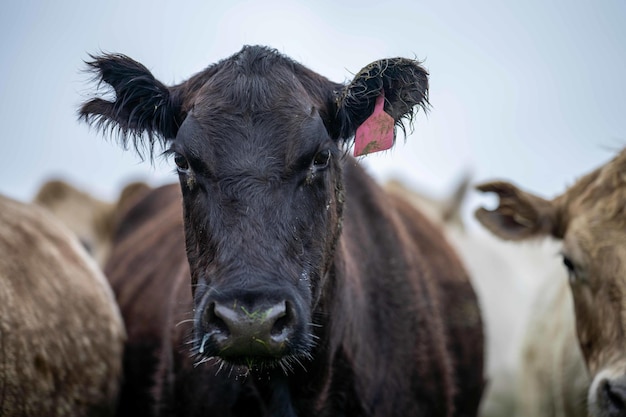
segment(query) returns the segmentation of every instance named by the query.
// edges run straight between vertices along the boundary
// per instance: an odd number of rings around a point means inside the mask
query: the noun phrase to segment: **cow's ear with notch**
[[[99,56],[91,56],[92,61],[86,63],[90,72],[94,72],[94,77],[98,82],[98,86],[103,82],[110,86],[116,96],[110,101],[101,97],[94,98],[84,103],[79,110],[79,117],[103,132],[116,130],[124,147],[131,141],[139,154],[143,156],[142,149],[147,148],[151,158],[155,142],[160,141],[163,145],[166,139],[174,138],[185,116],[180,102],[168,87],[156,79],[145,66],[122,54],[106,54]]]
[[[418,61],[404,58],[393,58],[376,61],[363,68],[343,90],[338,99],[338,108],[341,126],[341,138],[348,139],[355,135],[355,154],[366,154],[370,152],[388,149],[395,142],[396,128],[400,127],[405,133],[405,121],[411,126],[414,116],[421,107],[425,111],[429,108],[428,95],[428,73]],[[375,142],[382,139],[385,143],[378,147]],[[359,130],[364,133],[361,139]]]
[[[553,202],[521,190],[511,183],[500,181],[495,181],[482,184],[475,187],[482,192],[494,192],[499,198],[498,206],[491,211],[483,207],[476,210],[475,215],[477,219],[484,227],[497,236],[506,240],[522,240],[537,237],[553,236],[558,237],[558,210]]]

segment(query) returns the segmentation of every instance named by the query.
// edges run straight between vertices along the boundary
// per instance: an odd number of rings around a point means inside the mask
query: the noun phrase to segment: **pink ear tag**
[[[377,97],[373,113],[357,128],[355,136],[354,156],[360,156],[389,149],[392,147],[394,140],[394,119],[384,111],[384,91],[381,91],[381,94]]]

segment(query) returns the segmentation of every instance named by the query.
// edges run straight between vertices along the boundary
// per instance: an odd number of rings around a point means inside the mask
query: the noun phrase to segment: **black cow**
[[[83,104],[80,116],[102,129],[117,128],[124,146],[131,140],[135,147],[152,153],[155,143],[168,144],[179,174],[184,216],[171,207],[181,199],[168,188],[157,190],[131,212],[107,268],[128,326],[127,377],[120,415],[139,413],[152,401],[157,414],[185,416],[475,416],[483,386],[483,337],[478,305],[466,273],[439,232],[406,202],[384,193],[345,150],[355,136],[360,154],[389,147],[403,118],[411,121],[415,108],[427,106],[428,74],[416,61],[401,58],[385,59],[369,64],[347,85],[334,83],[273,50],[264,47],[246,46],[238,53],[207,68],[179,85],[168,87],[156,80],[144,66],[122,55],[101,55],[88,64],[102,80],[116,91],[113,102],[97,97]],[[182,221],[189,270],[184,264]],[[191,290],[183,284],[191,275]],[[193,315],[181,323],[181,314]]]

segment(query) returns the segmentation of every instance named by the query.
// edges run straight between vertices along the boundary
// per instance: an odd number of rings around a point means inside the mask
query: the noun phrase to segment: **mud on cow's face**
[[[355,137],[359,149],[378,149],[380,143],[392,144],[397,126],[402,127],[402,118],[411,121],[416,108],[427,106],[428,74],[416,61],[400,58],[379,60],[364,67],[349,84],[336,84],[269,48],[245,46],[240,52],[212,66],[179,85],[168,87],[156,80],[144,66],[120,54],[97,57],[89,64],[98,77],[115,89],[115,102],[96,98],[84,104],[80,115],[100,128],[118,128],[123,144],[132,139],[136,148],[146,144],[150,152],[156,141],[167,145],[177,167],[183,195],[186,248],[191,269],[195,311],[195,350],[201,360],[216,357],[231,364],[255,367],[281,365],[285,370],[309,357],[315,343],[315,315],[334,255],[334,248],[340,235],[343,203],[342,159],[346,157],[344,145]]]
[[[478,187],[483,191],[496,192],[500,198],[499,206],[494,210],[478,209],[477,218],[490,230],[504,239],[517,240],[544,235],[551,235],[563,240],[563,263],[569,274],[569,280],[574,302],[578,339],[592,380],[587,400],[590,415],[594,417],[609,417],[626,416],[626,149],[609,163],[584,177],[562,195],[549,201],[525,192],[508,183],[500,182],[489,183]]]

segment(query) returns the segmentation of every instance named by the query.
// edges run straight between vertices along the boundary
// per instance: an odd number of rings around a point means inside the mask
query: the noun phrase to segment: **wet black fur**
[[[138,228],[147,236],[160,235],[160,239],[140,241],[138,231],[121,239],[110,260],[108,272],[130,331],[129,352],[135,343],[153,350],[158,360],[128,378],[132,381],[156,380],[153,388],[127,386],[134,392],[153,392],[160,415],[285,416],[475,416],[482,387],[482,331],[475,297],[464,270],[439,233],[406,203],[387,196],[344,151],[359,124],[371,114],[375,99],[384,88],[387,111],[401,127],[403,118],[410,123],[416,108],[429,106],[427,73],[416,61],[400,58],[380,60],[367,66],[347,85],[334,83],[269,48],[250,46],[174,87],[163,86],[140,64],[120,55],[97,56],[89,65],[116,93],[114,101],[94,98],[81,107],[80,117],[105,130],[117,127],[122,142],[153,153],[155,144],[167,145],[178,162],[183,214],[165,216],[150,209]],[[215,302],[269,305],[285,300],[293,308],[293,333],[286,343],[282,358],[224,358],[208,331],[208,313]],[[180,247],[168,259],[150,253],[162,253],[167,242],[179,242],[182,231],[173,224],[183,219],[187,264]],[[145,398],[135,402],[127,395],[119,415],[141,412]],[[133,340],[134,331],[155,334],[152,348],[144,338]],[[163,317],[163,321],[144,323],[142,309]],[[172,266],[146,268],[145,261],[166,263]],[[179,309],[191,320],[173,328],[180,320]],[[165,205],[169,209],[181,201],[173,196]],[[169,269],[180,273],[163,275]],[[162,311],[166,304],[175,309]]]

